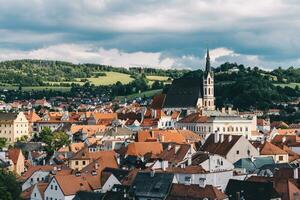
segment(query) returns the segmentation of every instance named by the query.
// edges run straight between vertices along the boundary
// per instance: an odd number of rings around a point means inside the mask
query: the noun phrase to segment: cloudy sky
[[[68,61],[76,63],[97,63],[128,67],[129,66],[136,66],[172,68],[187,68],[196,69],[204,65],[204,56],[206,47],[211,48],[212,65],[217,66],[225,61],[242,63],[248,66],[260,66],[266,69],[278,67],[300,66],[300,4],[299,0],[171,0],[39,0],[0,0],[0,60],[6,60],[26,58],[39,59],[52,59]]]

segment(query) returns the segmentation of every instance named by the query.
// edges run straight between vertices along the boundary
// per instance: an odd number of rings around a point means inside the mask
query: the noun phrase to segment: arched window
[[[208,89],[208,93],[210,96],[211,91],[209,87]]]
[[[208,84],[211,84],[211,81],[209,77],[208,80]]]
[[[210,101],[208,101],[208,106],[210,106]]]
[[[205,95],[207,95],[207,89],[206,87],[204,93],[205,91]]]

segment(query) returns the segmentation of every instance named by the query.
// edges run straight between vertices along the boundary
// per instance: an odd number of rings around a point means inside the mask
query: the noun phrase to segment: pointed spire
[[[209,72],[211,71],[210,61],[209,50],[209,49],[207,48],[206,62],[206,70],[204,71]]]

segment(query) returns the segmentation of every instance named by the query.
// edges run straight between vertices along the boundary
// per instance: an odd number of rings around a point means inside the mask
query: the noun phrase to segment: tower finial
[[[209,48],[207,48],[206,62],[206,72],[210,72],[211,71],[210,60],[209,52]]]

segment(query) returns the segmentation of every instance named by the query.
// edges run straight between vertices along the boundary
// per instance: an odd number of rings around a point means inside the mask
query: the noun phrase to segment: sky
[[[40,59],[69,61],[75,63],[95,63],[123,67],[138,66],[143,67],[200,69],[205,65],[205,56],[206,48],[210,49],[212,66],[218,66],[225,62],[234,62],[252,67],[257,66],[266,69],[271,69],[279,67],[300,66],[300,0],[253,0],[249,1],[241,0],[72,0],[0,0],[0,60],[25,59]]]

